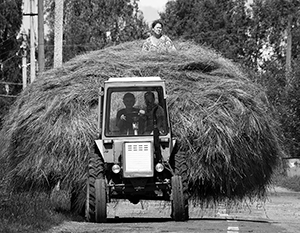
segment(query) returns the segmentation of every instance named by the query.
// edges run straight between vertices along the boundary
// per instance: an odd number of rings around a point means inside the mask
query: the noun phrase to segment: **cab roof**
[[[160,82],[163,80],[159,77],[122,77],[118,78],[110,78],[106,81],[104,82],[107,83],[111,83],[116,82],[120,83],[131,82]]]

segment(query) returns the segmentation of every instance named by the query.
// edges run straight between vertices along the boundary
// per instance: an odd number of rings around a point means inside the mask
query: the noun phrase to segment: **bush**
[[[300,191],[300,176],[297,176],[289,177],[285,175],[278,175],[274,180],[274,185],[282,187],[295,191]]]

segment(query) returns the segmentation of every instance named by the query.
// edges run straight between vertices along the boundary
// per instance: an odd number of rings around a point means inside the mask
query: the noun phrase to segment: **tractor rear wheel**
[[[96,222],[107,222],[107,188],[106,181],[104,175],[104,163],[102,158],[99,153],[90,153],[89,163],[88,176],[87,182],[86,203],[86,209],[85,213],[87,221]]]

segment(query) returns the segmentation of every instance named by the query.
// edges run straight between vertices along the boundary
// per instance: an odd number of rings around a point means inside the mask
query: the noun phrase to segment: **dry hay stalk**
[[[98,88],[108,77],[142,76],[160,76],[166,81],[169,97],[168,102],[174,134],[179,138],[181,150],[187,152],[190,171],[190,186],[191,196],[196,200],[217,200],[225,198],[237,199],[245,197],[259,196],[263,194],[277,163],[280,152],[275,125],[265,94],[260,88],[249,81],[243,72],[234,64],[213,51],[189,42],[175,42],[179,51],[170,53],[141,52],[141,41],[135,41],[78,56],[59,69],[52,69],[40,75],[19,97],[7,117],[2,132],[5,137],[3,141],[3,155],[9,162],[8,172],[13,188],[21,190],[53,187],[59,179],[64,189],[70,189],[76,183],[84,181],[86,176],[87,159],[93,140],[96,136],[96,110],[98,95]]]

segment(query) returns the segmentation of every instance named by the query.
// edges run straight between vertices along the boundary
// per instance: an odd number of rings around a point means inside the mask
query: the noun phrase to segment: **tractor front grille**
[[[151,142],[136,142],[132,143],[126,142],[128,143],[124,143],[124,163],[123,165],[124,177],[149,177],[153,176],[154,171],[153,170],[153,159],[152,146]]]

